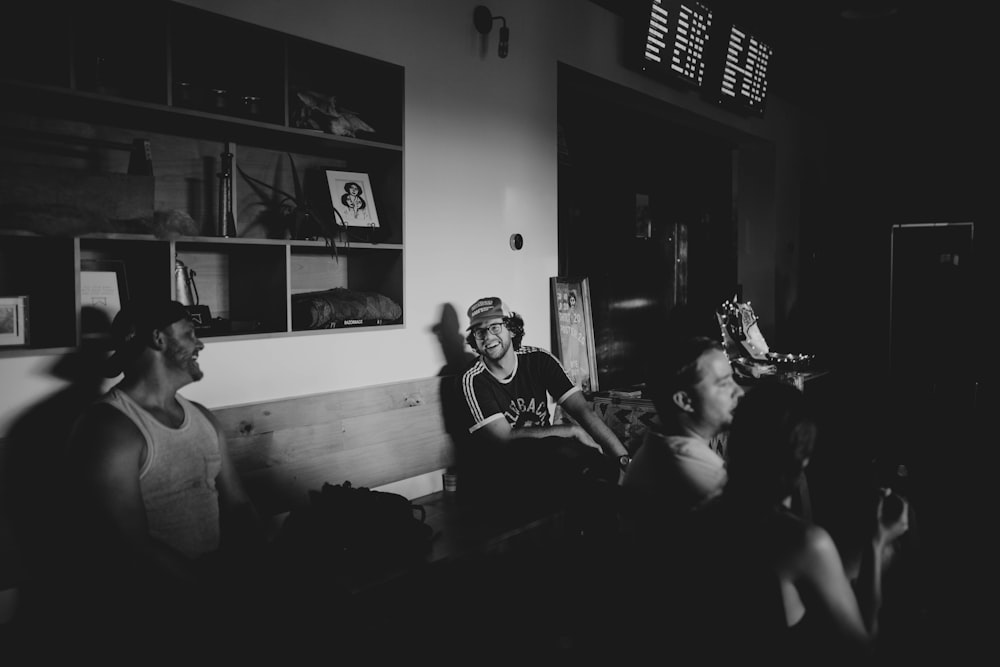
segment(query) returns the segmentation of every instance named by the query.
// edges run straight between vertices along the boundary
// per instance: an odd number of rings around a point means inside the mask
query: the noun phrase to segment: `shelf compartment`
[[[75,89],[109,96],[155,103],[165,103],[167,74],[166,61],[166,14],[163,2],[139,3],[129,0],[101,0],[97,2],[76,3],[71,10],[73,21],[73,76]]]
[[[23,348],[34,349],[77,346],[75,279],[75,246],[73,238],[54,238],[4,233],[0,238],[0,296],[28,296],[28,344]]]
[[[241,237],[287,238],[291,231],[280,227],[276,203],[282,199],[272,188],[291,194],[295,192],[292,165],[300,177],[304,198],[317,219],[332,227],[334,218],[330,188],[326,175],[327,170],[364,172],[369,176],[380,226],[371,230],[359,227],[350,229],[349,242],[376,243],[401,243],[402,198],[401,194],[402,153],[392,151],[380,152],[378,157],[341,154],[337,159],[315,154],[278,151],[243,145],[237,147],[235,162],[237,168],[234,180],[237,196],[236,204]],[[254,185],[247,177],[259,182]]]
[[[198,333],[200,337],[239,334],[284,333],[289,330],[287,303],[286,245],[276,243],[254,243],[216,242],[206,241],[178,241],[175,245],[175,254],[194,274],[200,305],[207,305],[213,318],[212,330]]]
[[[80,237],[79,270],[94,270],[108,272],[121,272],[121,290],[118,295],[120,306],[135,298],[171,298],[171,260],[168,244],[149,237],[123,235],[119,237]],[[118,310],[106,301],[95,301],[93,296],[87,304],[83,294],[78,291],[82,337],[86,339],[106,337],[110,330],[110,324]]]
[[[172,86],[172,105],[230,116],[253,119],[284,125],[284,55],[283,38],[280,33],[265,28],[194,8],[171,4],[170,11]]]
[[[370,196],[374,202],[380,224],[378,228],[349,227],[347,234],[350,243],[402,243],[402,220],[403,212],[402,189],[402,154],[381,153],[377,155],[351,155],[337,163],[314,158],[304,162],[300,169],[304,175],[303,180],[305,190],[312,208],[316,214],[331,221],[334,217],[332,202],[335,196],[339,197],[343,192],[331,193],[326,170],[357,172],[368,174],[371,187]]]
[[[403,67],[301,38],[286,36],[288,59],[288,126],[293,127],[304,127],[329,133],[339,134],[391,144],[403,144]],[[333,104],[336,114],[323,113],[318,110]],[[372,131],[358,129],[365,126],[370,127]],[[303,96],[309,101],[303,103]]]
[[[336,288],[346,288],[354,291],[382,295],[402,307],[402,250],[390,251],[385,249],[361,248],[340,249],[338,259],[331,257],[328,250],[314,246],[292,245],[290,249],[290,276],[292,297],[315,292],[322,292]],[[390,322],[396,324],[403,322],[401,317]],[[297,327],[295,331],[303,331],[308,329]]]
[[[402,305],[402,250],[394,251],[377,246],[338,248],[339,258],[332,257],[329,250],[320,245],[313,246],[291,245],[290,266],[291,294],[327,290],[337,287],[380,293]]]

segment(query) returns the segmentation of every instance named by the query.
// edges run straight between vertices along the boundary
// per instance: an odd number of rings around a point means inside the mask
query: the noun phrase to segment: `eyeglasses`
[[[487,332],[496,336],[499,336],[506,323],[504,322],[500,322],[498,323],[494,323],[484,327],[475,329],[472,333],[476,340],[482,341],[486,338]]]

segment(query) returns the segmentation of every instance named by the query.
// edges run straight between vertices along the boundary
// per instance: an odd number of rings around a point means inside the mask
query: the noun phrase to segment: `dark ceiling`
[[[868,102],[920,103],[929,97],[968,92],[976,88],[976,77],[984,71],[985,32],[988,26],[982,11],[969,0],[940,1],[918,0],[721,0],[702,0],[718,17],[729,17],[771,43],[774,49],[770,91],[780,97],[815,108],[844,109],[861,96]],[[625,18],[630,7],[644,9],[650,0],[589,0]]]

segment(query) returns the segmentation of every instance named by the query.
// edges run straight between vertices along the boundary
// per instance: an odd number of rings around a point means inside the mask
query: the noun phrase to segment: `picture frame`
[[[95,260],[81,259],[80,285],[81,327],[83,335],[89,337],[101,336],[109,332],[111,323],[121,308],[129,299],[125,262],[118,260]]]
[[[599,391],[597,362],[592,311],[588,278],[552,277],[550,281],[551,291],[552,325],[555,354],[574,383],[580,386],[587,395]]]
[[[332,206],[339,219],[345,226],[353,227],[379,228],[380,224],[370,180],[368,173],[343,171],[327,169],[325,173],[330,194]]]
[[[26,346],[30,343],[28,308],[29,297],[24,295],[6,296],[0,297],[0,347]]]

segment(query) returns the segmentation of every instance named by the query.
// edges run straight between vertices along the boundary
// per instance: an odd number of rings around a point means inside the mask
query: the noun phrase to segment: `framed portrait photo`
[[[343,224],[350,227],[361,227],[376,228],[380,227],[377,211],[369,177],[367,173],[327,170],[325,172],[331,198],[331,202],[335,211]]]
[[[598,378],[596,353],[589,287],[589,279],[583,278],[554,277],[550,279],[551,287],[554,345],[554,351],[570,378],[588,394],[598,391]]]
[[[128,301],[128,288],[124,262],[115,260],[81,260],[80,285],[82,331],[85,337],[101,336],[109,332],[111,323],[123,304]]]
[[[29,343],[28,328],[28,296],[5,296],[0,298],[0,346],[24,346]]]

